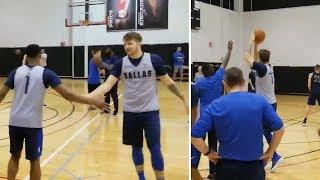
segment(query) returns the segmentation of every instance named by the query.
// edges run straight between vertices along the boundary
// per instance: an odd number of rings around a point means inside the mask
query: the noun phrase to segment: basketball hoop
[[[88,20],[81,20],[80,23],[81,26],[88,26],[90,23],[90,21]]]

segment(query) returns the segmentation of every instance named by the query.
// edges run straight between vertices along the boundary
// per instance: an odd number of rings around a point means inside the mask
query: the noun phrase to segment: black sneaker
[[[116,110],[115,112],[114,110],[113,115],[116,116],[118,112]]]
[[[304,122],[300,125],[305,126],[306,126],[306,121],[303,121]]]

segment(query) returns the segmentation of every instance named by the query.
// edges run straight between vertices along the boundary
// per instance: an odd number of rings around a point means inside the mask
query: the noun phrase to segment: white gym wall
[[[36,43],[42,46],[59,46],[61,41],[68,41],[68,29],[64,25],[64,19],[66,16],[66,0],[30,0],[24,1],[0,0],[0,20],[1,24],[0,43],[0,47],[24,47],[28,44],[32,43]]]
[[[69,34],[69,28],[65,27],[64,20],[67,16],[67,4],[68,0],[33,0],[23,1],[1,0],[0,5],[0,18],[1,24],[0,43],[0,47],[23,47],[31,43],[37,43],[41,46],[59,46],[61,41],[65,41],[69,45],[99,45],[122,44],[122,36],[127,32],[106,32],[106,25],[73,28],[73,32]],[[189,40],[189,17],[189,11],[188,11],[190,2],[185,0],[169,0],[169,16],[168,29],[162,30],[146,30],[140,31],[144,38],[144,43],[151,44],[182,43],[187,43]],[[89,8],[93,11],[91,15],[95,19],[100,19],[105,17],[105,5],[100,5],[98,6],[92,6]],[[79,16],[76,9],[73,15],[75,16]],[[73,37],[69,37],[71,34]],[[74,42],[69,42],[71,40]]]
[[[139,31],[142,35],[144,39],[142,43],[151,44],[156,44],[179,43],[187,43],[189,40],[189,10],[188,12],[190,2],[185,0],[169,0],[168,23],[168,29],[158,30],[143,30]],[[89,26],[87,27],[77,27],[73,29],[73,36],[75,45],[89,45],[118,44],[122,44],[122,37],[128,31],[118,32],[106,32],[106,26]],[[94,6],[90,7],[90,12],[91,10],[94,12],[92,15],[93,20],[102,20],[98,18],[104,18],[105,14],[105,9],[104,5],[102,6]],[[79,12],[72,13],[76,16]]]
[[[234,40],[234,48],[231,59],[230,64],[232,66],[237,66],[239,62],[240,55],[241,49],[240,36],[241,38],[240,29],[240,17],[238,12],[233,11],[225,9],[215,6],[200,2],[200,19],[201,17],[200,26],[200,30],[192,30],[191,42],[192,62],[220,62],[220,59],[226,54],[227,48],[227,44],[228,40]],[[212,42],[212,47],[209,47],[209,42]]]
[[[306,7],[302,7],[282,9],[270,10],[251,12],[245,12],[242,14],[243,24],[244,40],[249,38],[251,29],[258,27],[264,29],[266,33],[266,41],[260,46],[271,50],[271,64],[279,66],[313,66],[320,63],[320,21],[319,19],[320,15],[320,6],[308,6]]]
[[[256,27],[264,29],[266,33],[266,40],[260,47],[271,50],[271,64],[277,66],[313,66],[320,63],[320,47],[318,42],[320,42],[320,23],[319,19],[320,15],[320,6],[312,6],[292,8],[249,12],[234,12],[204,3],[200,3],[201,7],[201,30],[197,31],[192,31],[192,61],[209,62],[211,61],[218,62],[220,58],[225,52],[225,47],[228,39],[232,39],[236,42],[230,65],[233,66],[236,61],[242,62],[243,53],[248,50],[248,42],[251,31]],[[214,42],[214,47],[209,49],[208,45],[209,40]],[[237,4],[241,3],[240,8],[241,10],[242,2],[236,2]],[[244,63],[240,63],[240,67],[243,67]]]

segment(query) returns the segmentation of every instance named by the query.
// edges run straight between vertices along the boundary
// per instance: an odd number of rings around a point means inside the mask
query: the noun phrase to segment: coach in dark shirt
[[[236,179],[251,180],[265,180],[264,164],[269,161],[279,144],[284,133],[283,123],[270,104],[262,96],[255,94],[242,91],[244,84],[243,72],[239,69],[234,67],[225,71],[223,82],[225,88],[228,94],[213,101],[201,115],[200,119],[192,126],[192,143],[199,151],[207,156],[212,161],[217,163],[216,180],[232,180]],[[218,139],[220,145],[217,153],[210,150],[202,138],[207,133],[213,129],[216,131]],[[272,140],[267,151],[263,153],[263,127],[268,127],[274,131]]]

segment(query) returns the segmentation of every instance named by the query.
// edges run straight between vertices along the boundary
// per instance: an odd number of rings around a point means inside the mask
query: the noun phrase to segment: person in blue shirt
[[[283,123],[272,107],[263,96],[256,94],[242,91],[245,83],[242,72],[239,68],[233,67],[225,71],[223,82],[227,95],[221,97],[210,103],[199,119],[193,126],[191,132],[192,137],[191,142],[197,149],[217,165],[216,170],[216,180],[234,180],[238,179],[249,180],[265,180],[265,174],[264,166],[272,157],[281,140],[284,133],[284,128]],[[206,133],[212,130],[213,128],[216,132],[219,143],[219,148],[218,152],[213,151],[207,146],[202,138]],[[263,137],[264,127],[270,128],[274,131],[271,142],[267,150],[263,154]]]
[[[233,46],[233,42],[229,41],[228,43],[227,52],[223,61],[219,69],[215,72],[214,69],[213,65],[209,64],[204,64],[202,67],[202,71],[204,75],[205,76],[196,80],[195,84],[199,91],[200,105],[200,115],[201,115],[210,103],[214,100],[220,97],[223,93],[223,86],[222,82],[224,74],[224,70],[228,64],[230,59]],[[208,140],[210,148],[216,150],[217,148],[217,141],[216,136],[214,131],[208,133]],[[193,154],[193,156],[192,167],[197,168],[200,158],[200,152],[197,153],[199,154]],[[210,173],[208,177],[208,179],[214,179],[215,170],[215,166],[213,162],[209,162],[210,169]]]
[[[102,56],[103,65],[105,69],[105,80],[103,81],[106,81],[109,76],[113,66],[120,58],[116,56],[111,48],[107,48],[102,54],[103,58]],[[114,110],[113,114],[114,116],[117,115],[118,111],[119,104],[118,97],[117,88],[118,90],[118,83],[117,81],[113,87],[112,87],[110,91],[105,94],[105,101],[108,105],[110,102],[110,95],[112,99],[114,104]]]
[[[101,85],[100,74],[104,74],[104,70],[101,57],[101,49],[97,48],[93,48],[95,49],[92,49],[92,53],[93,57],[89,60],[88,69],[88,81],[87,79],[88,85],[88,93],[90,93],[95,90],[95,89]],[[93,110],[96,109],[92,106],[89,106],[89,110]]]
[[[199,96],[199,92],[197,88],[193,82],[191,85],[191,123],[194,124],[196,120],[198,113],[198,106]],[[191,166],[191,178],[194,180],[201,180],[203,179],[200,174],[196,166]],[[192,145],[191,146],[191,164],[196,164],[192,162],[195,157],[194,155],[200,154],[198,150]]]
[[[177,52],[174,52],[172,56],[173,60],[174,71],[173,75],[173,79],[176,80],[177,74],[178,72],[179,74],[179,80],[182,81],[183,79],[183,67],[185,56],[181,51],[182,50],[181,47],[178,47],[176,51]]]

